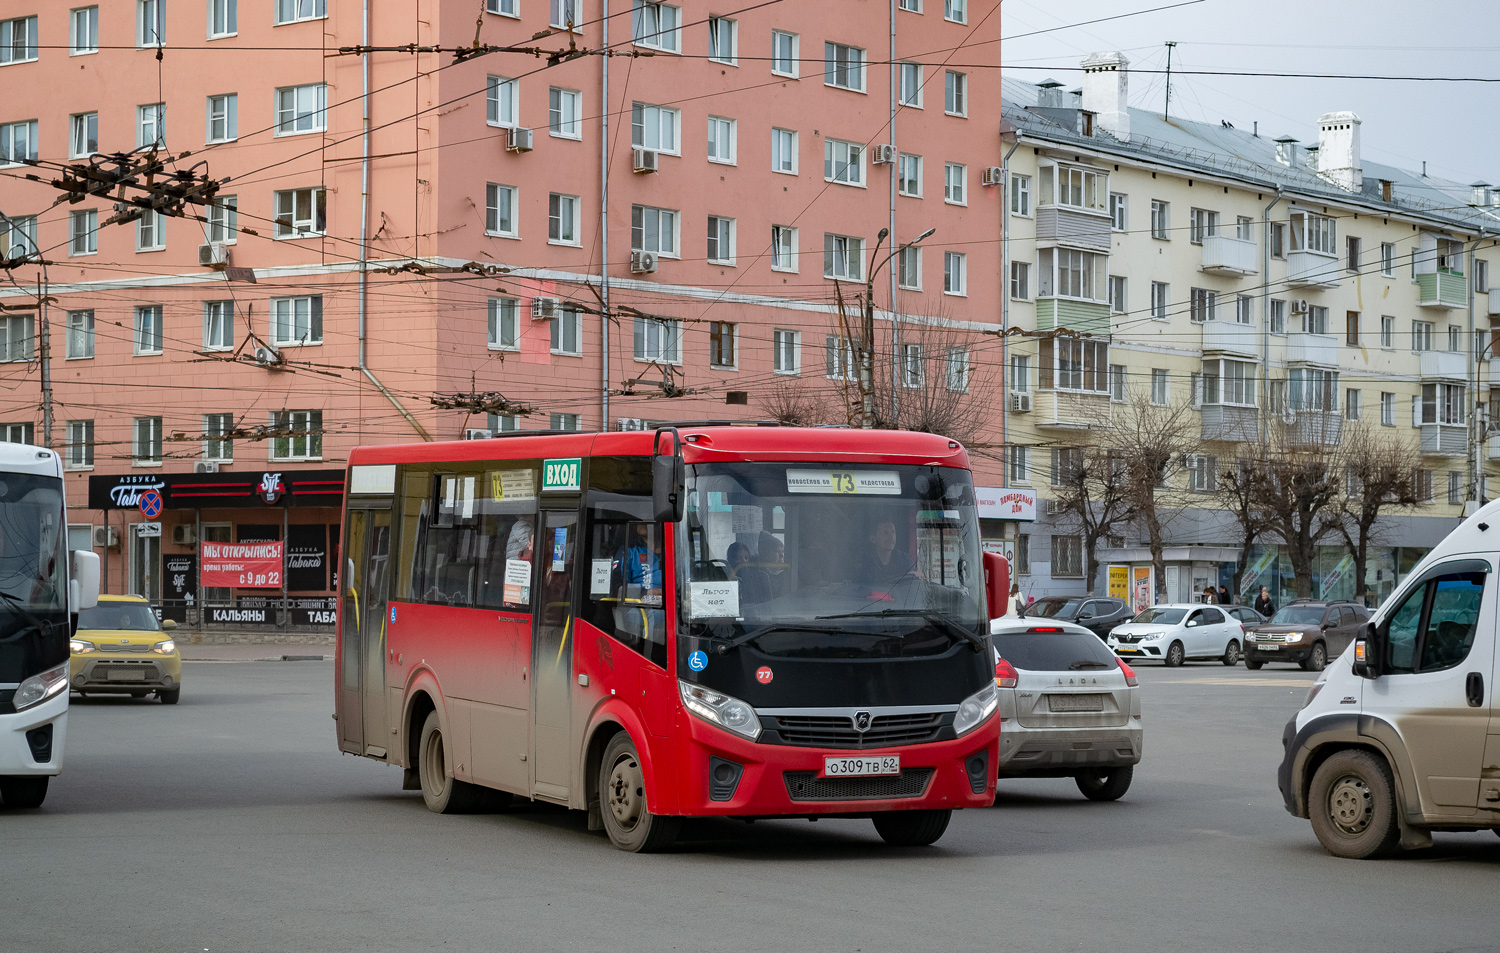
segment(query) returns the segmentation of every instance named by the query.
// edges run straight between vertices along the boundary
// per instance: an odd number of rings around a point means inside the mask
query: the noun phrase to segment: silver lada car
[[[1142,729],[1138,682],[1135,673],[1090,630],[1076,624],[1052,620],[1005,617],[991,621],[1001,722],[998,777],[1074,777],[1080,791],[1092,801],[1116,800],[1126,793],[1142,753]]]

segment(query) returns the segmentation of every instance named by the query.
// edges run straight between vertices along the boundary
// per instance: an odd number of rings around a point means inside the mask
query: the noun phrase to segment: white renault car
[[[1073,777],[1082,794],[1094,801],[1114,800],[1125,795],[1142,752],[1141,709],[1135,673],[1103,645],[1095,633],[1077,624],[1055,620],[1005,617],[991,621],[1001,724],[998,777]]]
[[[1221,660],[1228,667],[1239,663],[1244,635],[1243,624],[1215,605],[1167,604],[1151,607],[1141,612],[1132,621],[1111,630],[1106,644],[1119,655],[1128,658],[1161,660],[1166,666],[1181,666],[1186,660],[1197,659]]]

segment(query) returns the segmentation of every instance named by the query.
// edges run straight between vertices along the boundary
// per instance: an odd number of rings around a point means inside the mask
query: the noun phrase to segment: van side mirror
[[[984,552],[982,556],[986,589],[986,596],[990,619],[1002,618],[1008,610],[1008,602],[1010,586],[1010,565],[1004,556],[998,553]]]
[[[76,612],[97,606],[100,589],[100,560],[97,554],[91,551],[75,550],[72,554],[72,577],[69,582],[69,598],[71,611]]]
[[[685,489],[685,468],[680,435],[675,427],[657,428],[653,438],[651,465],[652,477],[653,519],[658,522],[676,522],[683,517]],[[671,434],[673,447],[670,455],[660,454],[660,439],[664,432]]]
[[[1383,631],[1373,622],[1368,622],[1354,644],[1354,655],[1352,665],[1353,675],[1368,679],[1377,679],[1382,675],[1383,661],[1387,655],[1385,645],[1387,633]]]

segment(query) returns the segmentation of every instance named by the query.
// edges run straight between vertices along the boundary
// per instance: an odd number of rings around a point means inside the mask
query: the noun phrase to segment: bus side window
[[[668,570],[664,558],[662,525],[643,520],[602,519],[597,514],[590,524],[587,552],[588,585],[585,612],[586,620],[626,647],[664,667],[666,662],[665,614],[663,608],[664,573]]]
[[[430,604],[529,612],[530,604],[531,562],[536,521],[535,471],[523,468],[472,473],[439,473],[432,476],[430,496],[420,501],[415,522],[416,539],[410,590],[411,601]]]

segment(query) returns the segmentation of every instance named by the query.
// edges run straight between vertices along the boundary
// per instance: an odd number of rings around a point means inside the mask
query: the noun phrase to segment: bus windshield
[[[728,463],[689,466],[683,535],[678,547],[681,611],[689,635],[718,641],[725,649],[749,643],[766,655],[818,658],[879,658],[942,655],[980,639],[985,619],[984,584],[972,480],[967,470],[933,466],[823,465],[816,463]]]
[[[0,616],[61,612],[64,608],[67,576],[63,516],[63,490],[61,481],[54,477],[7,472],[0,474]]]

